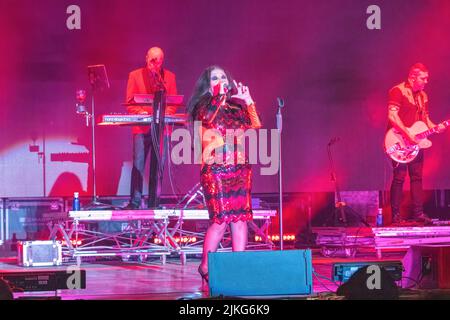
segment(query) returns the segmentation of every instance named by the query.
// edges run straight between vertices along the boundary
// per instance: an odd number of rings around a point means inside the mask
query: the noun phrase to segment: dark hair
[[[424,64],[420,63],[415,63],[414,65],[410,67],[409,73],[409,77],[416,77],[419,73],[420,72],[428,72],[428,70],[426,66]]]
[[[224,71],[228,79],[230,86],[234,87],[233,79],[228,71],[221,67],[216,65],[213,65],[206,68],[201,74],[195,85],[192,95],[187,105],[187,112],[189,116],[189,120],[193,122],[199,103],[205,99],[211,98],[211,95],[209,91],[210,85],[211,72],[216,69],[219,69]]]

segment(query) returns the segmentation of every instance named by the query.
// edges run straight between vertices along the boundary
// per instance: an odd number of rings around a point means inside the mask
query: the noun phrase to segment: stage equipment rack
[[[208,210],[185,209],[155,209],[151,210],[110,210],[68,211],[68,221],[54,221],[48,226],[51,230],[50,239],[63,239],[63,256],[76,259],[79,265],[82,257],[95,257],[118,256],[125,260],[132,256],[138,256],[139,261],[144,261],[150,256],[159,256],[164,264],[168,255],[179,254],[182,263],[186,263],[186,256],[190,254],[202,254],[203,241],[205,236],[204,232],[195,232],[183,229],[183,221],[190,220],[209,220]],[[276,216],[276,210],[254,210],[254,220],[249,222],[249,227],[255,234],[261,238],[262,242],[250,241],[248,245],[248,249],[271,249],[273,245],[268,236],[269,227],[271,222],[271,218]],[[121,231],[102,231],[89,229],[89,224],[108,221],[113,222],[122,222]],[[231,251],[229,237],[225,236],[218,251]],[[195,243],[175,241],[184,237],[197,237]]]

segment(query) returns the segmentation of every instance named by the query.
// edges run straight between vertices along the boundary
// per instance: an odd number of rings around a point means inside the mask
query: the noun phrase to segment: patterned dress
[[[223,163],[210,163],[204,160],[201,170],[200,179],[209,213],[210,218],[213,222],[218,224],[252,220],[251,193],[252,171],[247,158],[242,149],[242,145],[238,145],[237,138],[231,143],[226,143],[222,148],[216,149],[211,152],[212,157],[223,159]],[[227,129],[238,129],[245,130],[251,128],[251,120],[245,107],[238,106],[227,103],[219,108],[219,99],[210,97],[198,104],[194,116],[194,120],[202,122],[203,132],[208,129],[214,129],[220,132],[225,142]],[[230,163],[232,158],[234,162]]]

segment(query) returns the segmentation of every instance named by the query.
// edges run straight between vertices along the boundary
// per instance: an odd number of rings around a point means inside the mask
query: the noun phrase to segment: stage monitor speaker
[[[209,287],[211,296],[266,296],[289,295],[308,295],[312,293],[312,256],[310,250],[288,250],[286,251],[255,251],[233,252],[223,252],[209,253],[208,259],[209,275]]]
[[[372,282],[374,273],[369,270],[370,265],[361,268],[354,273],[347,282],[341,285],[337,290],[336,294],[344,297],[349,300],[397,300],[399,297],[399,291],[394,279],[389,272],[383,266],[378,266],[380,271],[379,288],[370,288],[368,284]]]
[[[409,288],[416,287],[422,289],[450,289],[450,246],[440,245],[421,245],[419,246],[411,246],[408,250],[403,260],[403,263],[405,270],[403,275],[402,288]]]

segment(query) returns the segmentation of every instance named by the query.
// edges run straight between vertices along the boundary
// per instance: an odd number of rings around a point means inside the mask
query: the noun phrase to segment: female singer
[[[243,251],[246,247],[248,236],[247,221],[252,220],[251,195],[251,188],[252,172],[251,167],[241,145],[237,145],[234,138],[231,143],[226,138],[226,129],[243,130],[261,127],[261,123],[256,111],[255,104],[250,94],[248,87],[233,80],[223,68],[216,66],[211,66],[204,70],[197,82],[192,96],[188,104],[188,112],[191,121],[200,121],[200,140],[202,144],[202,150],[214,150],[209,154],[203,154],[200,180],[206,201],[211,223],[206,233],[204,241],[202,260],[198,270],[203,280],[208,281],[208,253],[216,251],[229,223],[231,227],[233,251]],[[209,134],[204,133],[209,130],[215,130],[216,134],[213,139]]]

